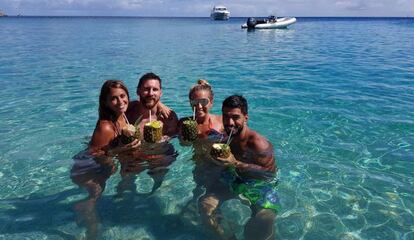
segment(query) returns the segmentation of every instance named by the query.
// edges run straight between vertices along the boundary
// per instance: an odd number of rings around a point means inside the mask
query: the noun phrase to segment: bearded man
[[[132,149],[133,151],[118,157],[121,164],[121,171],[122,181],[118,184],[117,191],[117,197],[121,197],[124,191],[128,189],[132,192],[136,192],[135,180],[137,175],[143,171],[148,169],[147,173],[154,179],[154,184],[150,194],[160,187],[167,172],[169,167],[176,159],[177,154],[174,149],[173,145],[168,141],[162,141],[155,144],[142,144],[138,150]],[[134,124],[139,121],[140,132],[143,133],[144,125],[150,121],[159,120],[162,124],[163,130],[164,140],[176,134],[178,119],[176,113],[161,103],[160,99],[162,95],[162,82],[159,76],[151,72],[143,75],[139,80],[137,88],[137,93],[139,100],[130,102],[126,115],[130,123]]]
[[[139,80],[137,88],[137,94],[139,97],[139,101],[134,101],[130,102],[126,115],[130,123],[133,124],[140,118],[140,129],[142,134],[144,125],[149,122],[151,112],[151,120],[157,120],[163,122],[163,135],[171,136],[177,133],[177,126],[178,120],[177,116],[175,112],[171,110],[161,103],[160,99],[162,95],[162,82],[159,76],[151,72],[143,75]]]
[[[246,224],[244,232],[245,239],[274,239],[275,235],[274,230],[274,223],[277,212],[280,208],[280,203],[276,192],[277,182],[276,174],[277,168],[275,161],[273,146],[266,138],[248,127],[247,122],[249,118],[247,100],[242,96],[236,94],[225,99],[222,106],[222,115],[224,128],[231,139],[230,143],[231,155],[227,158],[223,158],[217,157],[213,162],[220,165],[225,168],[219,181],[228,185],[227,192],[211,190],[200,199],[199,206],[200,212],[204,222],[213,230],[223,238],[229,238],[228,233],[226,234],[220,223],[220,205],[225,201],[229,199],[239,197],[245,203],[249,205],[252,211],[252,216]]]

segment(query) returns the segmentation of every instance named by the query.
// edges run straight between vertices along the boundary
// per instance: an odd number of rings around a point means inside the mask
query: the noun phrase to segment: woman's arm
[[[112,123],[108,121],[99,121],[93,133],[90,144],[89,145],[89,150],[91,154],[96,155],[100,155],[105,154],[109,147],[109,144],[114,140],[116,133],[115,135],[115,130]]]
[[[116,136],[115,129],[112,123],[108,121],[100,121],[95,129],[89,146],[89,150],[91,154],[96,156],[107,155],[115,155],[122,152],[138,147],[140,145],[140,141],[136,139],[132,142],[128,144],[124,145],[120,144],[111,148],[110,143],[114,140]]]

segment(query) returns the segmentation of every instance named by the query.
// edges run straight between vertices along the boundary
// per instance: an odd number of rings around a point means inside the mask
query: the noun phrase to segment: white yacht
[[[211,12],[211,16],[210,14],[211,19],[216,20],[228,20],[230,16],[230,13],[225,6],[221,5],[217,5],[219,6],[214,6]]]

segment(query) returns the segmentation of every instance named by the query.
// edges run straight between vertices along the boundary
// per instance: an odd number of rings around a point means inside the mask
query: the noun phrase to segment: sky
[[[224,0],[220,1],[198,0],[0,0],[0,10],[8,15],[55,16],[152,16],[165,17],[169,16],[184,17],[208,17],[213,6],[216,5],[223,5],[227,7],[233,17],[260,16],[265,16],[272,14],[279,16],[294,16],[298,17],[315,16],[349,16],[372,17],[390,16],[405,17],[414,17],[414,0],[282,0]]]

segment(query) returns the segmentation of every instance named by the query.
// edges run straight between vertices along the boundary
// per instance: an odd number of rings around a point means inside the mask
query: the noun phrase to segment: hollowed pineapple
[[[122,129],[121,142],[124,144],[128,144],[132,142],[132,141],[136,139],[140,139],[140,133],[139,128],[134,127],[134,125],[129,124],[123,128]]]
[[[189,119],[184,121],[183,120],[182,129],[182,136],[185,141],[193,141],[197,139],[198,137],[197,121]]]
[[[160,141],[162,137],[162,123],[159,121],[152,121],[150,122],[145,124],[144,127],[144,139],[146,142],[155,143]]]
[[[227,158],[229,157],[231,152],[230,147],[228,144],[220,143],[214,143],[211,148],[210,155],[214,158],[220,157],[221,158]]]

